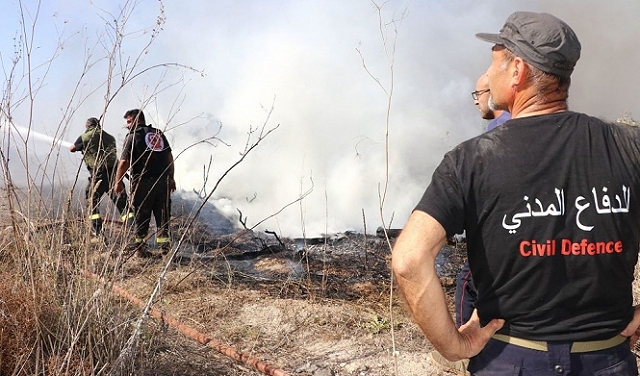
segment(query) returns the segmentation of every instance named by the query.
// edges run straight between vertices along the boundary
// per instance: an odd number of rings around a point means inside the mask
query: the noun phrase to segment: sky
[[[3,77],[3,108],[10,108],[12,121],[47,137],[31,137],[25,146],[19,139],[7,140],[6,109],[0,123],[4,147],[12,157],[12,174],[17,180],[29,164],[29,175],[55,183],[86,177],[79,155],[69,153],[65,147],[82,133],[86,117],[102,115],[103,127],[121,143],[126,133],[122,116],[127,109],[143,107],[149,123],[165,130],[176,158],[177,194],[209,193],[218,184],[210,200],[236,221],[240,212],[246,225],[292,237],[351,231],[374,233],[378,226],[402,228],[444,154],[459,143],[483,132],[484,126],[470,96],[476,81],[490,63],[490,44],[474,38],[477,32],[498,32],[508,15],[517,10],[550,12],[567,22],[576,32],[582,44],[582,55],[573,75],[569,101],[570,109],[613,120],[628,114],[640,118],[639,92],[640,70],[635,68],[640,57],[639,3],[619,0],[469,1],[456,0],[388,1],[379,9],[370,0],[192,0],[188,2],[172,0],[48,0],[38,6],[37,0],[7,1],[1,16],[0,60]],[[246,154],[246,147],[259,140],[261,129],[267,135]],[[65,142],[51,143],[50,136]]]

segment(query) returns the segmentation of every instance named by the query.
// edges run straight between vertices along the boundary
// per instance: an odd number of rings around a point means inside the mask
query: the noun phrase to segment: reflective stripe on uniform
[[[159,243],[169,243],[171,239],[168,237],[156,237],[156,242]]]
[[[98,214],[93,214],[88,217],[92,220],[99,219],[101,218],[101,217],[100,213],[96,213]]]
[[[140,238],[135,238],[134,241],[136,243],[142,243],[144,239]]]
[[[130,218],[134,218],[135,216],[136,215],[132,212],[128,212],[130,213],[127,213],[121,216],[121,220],[124,221],[125,221]]]

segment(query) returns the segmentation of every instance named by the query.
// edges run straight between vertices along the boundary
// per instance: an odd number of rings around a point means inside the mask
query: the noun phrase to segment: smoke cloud
[[[627,113],[638,115],[638,88],[628,83],[640,82],[640,71],[635,69],[640,53],[636,46],[640,31],[636,18],[640,4],[623,1],[568,0],[475,2],[471,1],[391,1],[382,8],[383,28],[376,8],[371,1],[314,0],[310,1],[202,1],[193,1],[189,8],[177,2],[165,3],[166,24],[144,59],[147,64],[175,61],[203,71],[204,76],[185,70],[178,85],[168,87],[150,103],[140,103],[150,89],[150,81],[136,82],[109,106],[102,124],[120,140],[124,138],[122,115],[127,109],[145,105],[148,121],[166,130],[176,158],[176,178],[182,191],[202,191],[210,157],[212,162],[205,191],[210,191],[220,176],[239,159],[251,129],[279,127],[222,180],[212,198],[234,219],[241,211],[250,226],[278,212],[259,227],[290,236],[312,236],[349,230],[373,232],[381,224],[400,229],[431,179],[431,175],[444,153],[460,142],[483,132],[484,126],[470,98],[477,78],[490,65],[490,45],[475,38],[477,32],[498,32],[507,16],[515,10],[543,11],[555,14],[574,28],[584,48],[571,82],[570,109],[613,120]],[[80,103],[66,126],[66,139],[76,139],[87,117],[99,115],[104,106],[99,96]],[[58,92],[81,70],[83,43],[66,46],[78,61],[62,59],[67,67],[48,77]],[[75,14],[51,8],[48,14],[68,21],[66,29],[90,40],[99,16],[75,18]],[[34,128],[48,135],[51,124],[42,119],[59,119],[59,107],[43,103]],[[155,1],[141,4],[136,25],[153,24],[158,11]],[[80,0],[73,13],[100,14]],[[221,141],[195,144],[214,135]],[[387,101],[392,100],[387,125]],[[295,199],[310,191],[300,202]]]

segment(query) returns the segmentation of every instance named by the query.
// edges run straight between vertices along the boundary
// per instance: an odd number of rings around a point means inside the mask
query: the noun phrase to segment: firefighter
[[[85,125],[86,129],[69,148],[71,152],[82,152],[85,164],[90,173],[85,193],[90,210],[90,216],[93,241],[102,234],[103,221],[99,209],[101,197],[107,192],[110,198],[115,204],[124,222],[133,217],[133,213],[128,210],[127,199],[127,194],[123,192],[117,193],[111,189],[112,184],[117,165],[117,151],[115,138],[103,130],[98,119],[94,117],[89,117]]]
[[[134,249],[139,257],[149,257],[154,255],[147,248],[146,241],[152,213],[155,219],[157,229],[156,242],[163,254],[169,253],[170,245],[169,224],[171,203],[169,194],[175,190],[173,155],[169,144],[164,134],[158,129],[146,124],[144,113],[137,108],[126,112],[124,116],[129,132],[125,139],[122,153],[117,170],[114,191],[119,193],[125,190],[123,179],[128,170],[130,177],[130,193],[132,197],[132,204],[135,209],[135,241],[127,248]]]

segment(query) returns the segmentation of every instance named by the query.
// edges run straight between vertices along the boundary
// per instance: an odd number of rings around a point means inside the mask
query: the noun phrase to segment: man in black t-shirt
[[[148,257],[152,255],[146,247],[146,238],[152,213],[155,219],[157,228],[156,241],[163,253],[167,253],[170,247],[169,224],[171,203],[170,194],[175,188],[173,157],[170,146],[164,134],[158,129],[146,124],[144,114],[140,109],[134,109],[126,112],[124,116],[129,132],[125,139],[121,158],[117,169],[115,190],[118,194],[124,190],[123,178],[129,171],[132,204],[135,209],[135,238],[131,247],[135,249],[140,257]]]
[[[469,371],[475,375],[553,374],[562,375],[637,375],[637,365],[629,345],[637,340],[636,331],[640,325],[640,311],[633,307],[632,286],[640,236],[640,129],[620,124],[610,124],[586,115],[568,111],[567,100],[571,74],[580,55],[581,46],[574,32],[566,23],[547,13],[516,12],[509,16],[500,34],[477,34],[478,38],[493,43],[491,64],[487,72],[493,108],[510,111],[513,119],[496,129],[462,143],[446,155],[433,174],[432,181],[410,217],[393,250],[393,269],[413,317],[435,348],[450,361],[470,357]],[[435,271],[434,260],[448,236],[466,231],[469,262],[479,296],[471,321],[457,329],[448,311],[443,290]]]
[[[460,327],[470,319],[477,299],[477,292],[474,286],[468,262],[465,262],[456,280],[455,305],[456,326]],[[488,79],[485,72],[479,78],[476,84],[476,90],[471,93],[474,104],[477,106],[482,118],[489,121],[486,127],[487,132],[492,130],[511,119],[511,114],[507,111],[491,109],[489,105],[490,90],[488,86]]]
[[[473,282],[472,276],[468,261],[465,261],[462,268],[459,272],[456,279],[456,289],[454,294],[455,322],[457,327],[460,327],[470,319],[475,308],[475,304],[477,299],[477,292]],[[512,117],[508,111],[490,109],[489,104],[490,91],[487,76],[484,72],[477,81],[475,90],[471,94],[475,106],[477,106],[482,118],[486,120],[490,120],[486,126],[486,131],[490,131],[508,121]],[[444,370],[450,371],[460,375],[468,375],[468,359],[463,359],[455,362],[451,362],[442,357],[437,351],[431,351],[429,356],[433,364]]]

